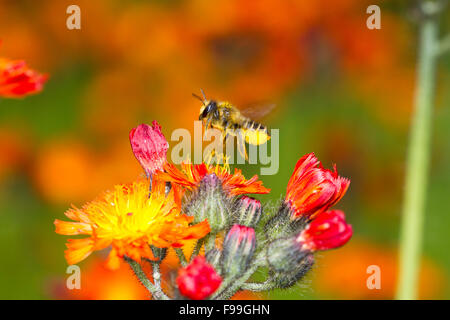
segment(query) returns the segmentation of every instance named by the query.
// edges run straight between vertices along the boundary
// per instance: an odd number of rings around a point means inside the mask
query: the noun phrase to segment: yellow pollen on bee
[[[247,130],[245,133],[245,140],[248,144],[257,145],[263,144],[270,140],[270,136],[266,133],[264,131],[258,130]]]

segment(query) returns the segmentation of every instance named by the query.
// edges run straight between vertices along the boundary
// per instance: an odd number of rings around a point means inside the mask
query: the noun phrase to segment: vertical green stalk
[[[420,24],[418,67],[413,115],[407,159],[406,176],[401,229],[398,282],[396,299],[416,299],[418,291],[418,279],[419,273],[424,219],[425,199],[427,187],[427,178],[430,155],[430,140],[436,70],[436,62],[437,58],[436,51],[438,40],[438,26],[436,14],[429,14]],[[432,2],[422,2],[423,9],[426,9],[425,5],[432,5]]]

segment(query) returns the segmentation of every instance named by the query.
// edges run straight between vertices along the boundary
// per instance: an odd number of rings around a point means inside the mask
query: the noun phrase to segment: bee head
[[[208,115],[216,111],[217,109],[217,102],[213,100],[212,100],[205,102],[204,105],[203,105],[200,110],[199,120],[201,120],[207,117],[208,117]]]

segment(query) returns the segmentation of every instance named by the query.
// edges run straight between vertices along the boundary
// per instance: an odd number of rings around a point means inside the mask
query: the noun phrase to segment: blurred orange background
[[[100,254],[80,264],[82,272],[82,290],[68,290],[65,286],[67,266],[63,256],[65,239],[55,234],[53,223],[72,204],[80,205],[115,184],[129,182],[143,174],[131,151],[128,140],[128,131],[139,124],[158,120],[170,144],[170,134],[176,127],[191,130],[201,105],[191,95],[203,88],[208,96],[243,106],[261,101],[271,101],[278,106],[266,121],[269,128],[280,128],[280,167],[277,175],[260,177],[272,193],[259,198],[275,203],[283,192],[296,161],[305,153],[314,152],[327,168],[336,162],[340,174],[351,179],[352,183],[339,208],[345,211],[356,235],[346,246],[336,251],[321,253],[313,270],[304,281],[292,289],[260,295],[244,294],[239,298],[306,299],[390,299],[394,297],[397,262],[397,245],[407,139],[413,95],[416,57],[416,30],[408,1],[380,1],[382,29],[368,30],[366,9],[374,1],[340,0],[332,1],[218,0],[122,1],[0,0],[0,57],[23,59],[35,69],[51,75],[42,93],[19,100],[0,99],[0,299],[146,299],[146,294],[128,268],[113,272],[102,269]],[[420,291],[420,298],[448,299],[450,295],[450,255],[448,251],[450,171],[450,143],[449,139],[450,115],[450,59],[448,55],[440,61],[437,104],[434,126],[432,163],[426,214],[425,242]],[[66,7],[75,3],[81,8],[81,30],[68,30]],[[378,265],[381,270],[381,290],[369,290],[366,285],[369,265]],[[241,167],[247,176],[260,172],[257,165],[246,165]],[[449,12],[445,12],[441,29],[450,30]]]

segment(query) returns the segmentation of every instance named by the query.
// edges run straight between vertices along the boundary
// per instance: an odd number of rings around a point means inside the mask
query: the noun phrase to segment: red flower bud
[[[0,97],[15,98],[23,97],[26,95],[37,93],[41,91],[45,82],[47,81],[49,75],[41,74],[27,67],[25,61],[14,61],[0,58]]]
[[[187,267],[179,269],[178,276],[176,280],[180,293],[184,296],[194,300],[202,300],[214,293],[220,285],[222,281],[222,279],[215,270],[206,260],[203,256],[197,256]]]
[[[233,243],[238,247],[245,242],[253,243],[255,240],[255,232],[253,228],[242,225],[235,224],[229,231],[226,236],[224,242],[231,242]]]
[[[155,171],[163,169],[163,165],[167,160],[167,152],[169,145],[161,131],[161,127],[156,121],[152,121],[152,127],[146,124],[142,124],[131,130],[129,136],[132,149],[136,158],[144,169],[147,175],[148,176],[152,175]]]
[[[338,176],[335,165],[333,171],[324,168],[312,152],[302,157],[297,163],[293,174],[290,179],[288,184],[286,197],[285,201],[291,209],[291,218],[297,218],[304,216],[312,218],[315,215],[326,210],[339,201],[345,193],[350,183],[349,180]]]
[[[312,251],[323,250],[327,250],[339,247],[345,244],[352,236],[352,226],[345,221],[345,216],[343,212],[339,210],[321,212],[301,233],[297,240],[297,241],[302,243],[302,249],[306,249]]]
[[[262,214],[262,208],[261,203],[259,200],[246,196],[242,196],[236,203],[236,210],[239,214],[238,219],[238,224],[246,226],[252,227],[256,226],[260,219]]]
[[[249,265],[256,249],[256,240],[255,231],[253,228],[242,225],[235,224],[229,231],[226,236],[223,243],[223,249],[220,262],[222,270],[222,274],[232,275],[236,275],[244,272]]]

